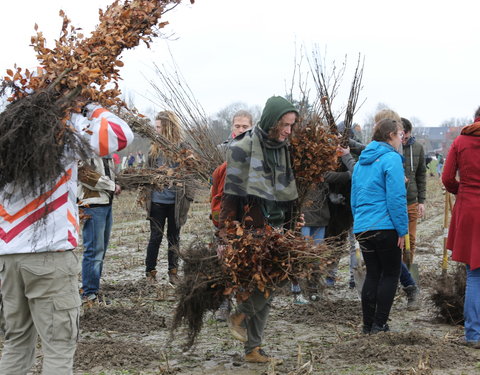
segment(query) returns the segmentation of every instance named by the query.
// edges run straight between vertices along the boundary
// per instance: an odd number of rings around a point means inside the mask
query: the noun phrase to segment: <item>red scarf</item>
[[[461,134],[464,135],[480,136],[480,116],[479,118],[475,118],[474,123],[470,125],[466,126],[461,130]]]

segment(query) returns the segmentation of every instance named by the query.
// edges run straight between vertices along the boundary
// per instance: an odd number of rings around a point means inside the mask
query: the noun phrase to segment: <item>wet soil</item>
[[[98,330],[100,326],[102,331],[112,332],[133,333],[137,333],[142,334],[151,332],[157,330],[166,328],[166,321],[165,317],[147,309],[135,307],[129,307],[113,306],[108,308],[104,308],[100,306],[86,309],[80,320],[80,323],[83,330],[89,332]]]
[[[160,363],[164,358],[158,348],[135,342],[130,339],[106,338],[95,339],[93,338],[84,338],[79,342],[75,356],[75,364],[77,370],[85,370],[89,372],[102,371],[106,369],[131,370],[135,370],[147,368],[154,370],[155,363]]]
[[[349,364],[354,365],[362,362],[370,364],[382,364],[387,363],[392,366],[405,367],[415,367],[419,362],[428,360],[432,368],[445,369],[454,366],[460,366],[474,358],[467,351],[467,349],[450,342],[443,342],[422,333],[412,332],[407,333],[401,332],[389,332],[370,336],[360,336],[338,344],[333,348],[329,349],[324,355],[323,360],[340,360],[345,364]]]
[[[294,305],[286,309],[283,319],[294,324],[296,323],[314,326],[327,323],[334,324],[341,324],[351,326],[358,323],[358,314],[361,309],[360,301],[353,300],[347,300],[324,298],[320,303],[313,303],[306,305]]]
[[[264,348],[268,353],[283,360],[283,365],[250,364],[243,362],[243,345],[230,337],[227,324],[215,321],[213,313],[208,314],[195,346],[187,351],[182,348],[187,338],[181,329],[170,336],[169,329],[175,304],[174,288],[168,284],[165,243],[160,249],[157,285],[146,284],[144,273],[144,258],[149,232],[143,211],[135,206],[135,195],[124,192],[114,205],[115,221],[103,271],[102,291],[113,303],[82,307],[81,334],[75,358],[75,374],[101,375],[160,374],[198,375],[202,374],[265,375],[282,374],[361,375],[471,375],[480,373],[480,351],[462,345],[463,327],[441,324],[435,319],[436,311],[430,300],[431,289],[441,278],[441,258],[443,242],[443,197],[437,180],[430,180],[427,200],[427,217],[419,221],[415,262],[420,266],[421,308],[417,311],[407,311],[405,294],[399,289],[392,308],[389,324],[392,332],[368,336],[361,334],[361,307],[357,291],[348,287],[349,273],[347,255],[340,261],[336,286],[325,289],[320,299],[307,305],[295,305],[287,287],[275,296],[265,333]],[[182,230],[182,243],[186,244],[198,235],[211,236],[211,226],[208,220],[208,202],[193,204],[188,222]],[[36,365],[31,374],[40,374],[42,354],[39,348]]]

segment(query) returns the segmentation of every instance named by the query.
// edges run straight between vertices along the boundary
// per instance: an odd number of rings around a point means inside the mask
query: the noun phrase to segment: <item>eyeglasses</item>
[[[397,131],[397,134],[400,138],[401,139],[403,140],[405,136],[405,133],[403,131],[399,131],[398,133]]]

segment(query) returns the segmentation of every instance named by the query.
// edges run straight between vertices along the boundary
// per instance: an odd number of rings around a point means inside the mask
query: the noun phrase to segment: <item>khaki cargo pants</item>
[[[5,322],[5,342],[0,363],[0,375],[25,375],[34,363],[36,342],[38,334],[41,339],[43,355],[43,375],[65,375],[73,373],[73,358],[79,333],[78,324],[81,301],[78,290],[78,276],[80,264],[76,254],[72,251],[60,252],[35,253],[4,255],[0,256],[0,274]]]
[[[250,296],[248,299],[237,306],[237,311],[246,314],[247,341],[244,345],[245,354],[247,354],[257,347],[262,345],[263,336],[269,313],[273,296],[272,292],[267,299],[257,288]]]

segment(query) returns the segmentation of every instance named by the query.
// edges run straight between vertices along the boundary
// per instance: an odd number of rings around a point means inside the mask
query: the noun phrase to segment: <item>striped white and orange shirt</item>
[[[54,187],[41,195],[37,196],[24,197],[20,192],[16,193],[7,201],[3,198],[3,192],[0,192],[0,255],[36,252],[71,250],[77,246],[79,233],[77,195],[77,160],[72,160],[66,167],[65,175],[59,177]],[[134,135],[126,122],[100,106],[89,103],[86,117],[80,114],[72,114],[69,122],[82,136],[88,140],[94,152],[101,157],[124,148],[132,142]],[[5,192],[9,193],[13,187],[6,186]]]

